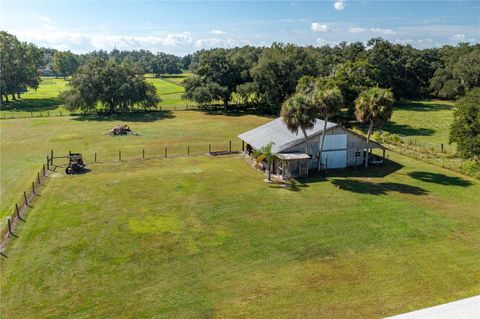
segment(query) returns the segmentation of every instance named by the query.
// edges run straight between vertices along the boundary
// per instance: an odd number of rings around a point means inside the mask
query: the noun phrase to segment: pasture
[[[226,149],[228,140],[238,143],[237,134],[267,121],[266,117],[237,113],[223,115],[206,111],[165,111],[108,118],[92,115],[72,117],[2,120],[2,214],[10,213],[14,202],[28,185],[47,152],[53,148],[58,156],[70,150],[84,153],[91,171],[83,175],[65,176],[60,168],[48,178],[27,216],[27,223],[21,224],[5,252],[10,258],[1,260],[1,313],[8,318],[48,317],[155,318],[189,317],[200,318],[382,317],[478,294],[480,231],[477,198],[480,191],[479,182],[391,152],[389,165],[368,170],[331,172],[327,175],[302,180],[295,190],[263,183],[264,176],[238,155],[212,157],[205,155],[209,143],[216,149]],[[109,137],[103,134],[118,122],[128,123],[140,136]],[[164,147],[183,157],[162,158]],[[185,157],[188,144],[194,156]],[[146,160],[141,160],[141,148],[146,150]],[[98,152],[98,163],[93,163],[93,152]],[[117,151],[122,149],[122,162],[117,159]]]
[[[21,95],[21,99],[7,103],[3,102],[0,109],[0,118],[21,117],[45,117],[49,115],[60,115],[58,114],[67,115],[71,113],[63,107],[63,102],[59,97],[59,93],[67,87],[67,82],[64,78],[46,77],[42,77],[41,84],[37,90],[29,90],[25,93]],[[180,84],[186,76],[179,75],[171,78],[167,77],[164,79],[156,78],[149,76],[146,77],[147,81],[151,83],[156,87],[158,95],[162,100],[159,105],[164,109],[173,109],[173,105],[179,108],[184,108],[187,102],[181,98],[184,88]]]
[[[430,100],[423,100],[421,101],[416,101],[396,102],[391,121],[382,129],[388,132],[395,134],[414,140],[419,143],[422,143],[438,145],[442,143],[447,146],[449,142],[449,136],[450,126],[453,119],[454,101]]]
[[[315,176],[301,180],[294,190],[263,182],[264,176],[237,154],[215,157],[206,155],[210,143],[214,150],[226,150],[231,139],[234,149],[240,149],[237,134],[269,121],[269,117],[237,112],[223,114],[212,110],[165,111],[108,116],[88,115],[1,120],[1,218],[12,213],[15,202],[19,201],[51,149],[59,156],[71,151],[83,153],[91,172],[67,177],[60,166],[50,175],[23,223],[15,230],[19,237],[11,240],[5,252],[10,258],[1,258],[1,314],[7,318],[89,318],[293,318],[360,318],[383,317],[479,294],[480,219],[477,200],[480,190],[479,181],[390,152],[387,166],[357,170],[331,171],[325,176]],[[402,123],[421,128],[431,127],[430,135],[421,135],[410,127],[411,133],[423,138],[442,138],[444,128],[435,126],[450,110],[433,107],[421,113],[406,106],[394,119],[391,128],[398,130]],[[176,101],[183,89],[163,79],[148,79],[154,83],[163,99]],[[47,85],[60,87],[63,80],[52,84],[43,84],[34,97],[25,93],[23,103],[55,97],[55,90],[45,89]],[[117,123],[125,123],[141,135],[114,137],[104,134]],[[420,120],[430,114],[442,114],[437,121]],[[410,122],[408,112],[418,117]],[[170,157],[163,158],[166,147]],[[96,151],[98,163],[92,163]],[[189,146],[192,156],[185,156]],[[26,107],[15,112],[28,112]]]

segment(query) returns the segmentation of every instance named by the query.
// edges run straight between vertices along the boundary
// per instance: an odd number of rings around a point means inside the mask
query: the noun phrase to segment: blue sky
[[[261,46],[277,42],[293,43],[301,45],[334,45],[342,41],[366,41],[370,38],[380,36],[394,42],[407,43],[420,48],[465,42],[478,43],[480,39],[480,1],[362,1],[356,0],[292,1],[8,1],[2,0],[0,4],[0,29],[13,33],[20,39],[44,46],[81,53],[100,49],[111,50],[114,46],[119,49],[146,49],[183,55],[202,48],[219,47],[232,47],[247,44]]]

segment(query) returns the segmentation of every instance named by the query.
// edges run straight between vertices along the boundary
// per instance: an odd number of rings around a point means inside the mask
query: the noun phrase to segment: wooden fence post
[[[9,234],[15,237],[19,237],[15,235],[12,230],[11,219],[11,217],[7,217],[8,228]]]
[[[62,111],[60,109],[59,113],[61,117],[62,115]]]
[[[15,205],[17,217],[20,218],[18,219],[25,222],[25,220],[21,217],[19,209],[17,202]]]
[[[47,156],[47,162],[46,160],[47,170],[51,169],[50,168],[50,159],[48,155]]]
[[[28,206],[29,205],[26,193],[24,190],[23,194],[24,196],[25,206]]]
[[[42,169],[43,176],[47,176],[45,174],[45,164],[43,164]]]
[[[229,153],[232,153],[232,143],[230,139],[229,144]]]
[[[39,186],[40,184],[40,175],[38,171],[37,173],[37,180]]]
[[[118,153],[119,161],[121,161],[121,153],[120,149]]]
[[[50,155],[50,164],[53,165],[53,161],[54,153],[52,148]]]
[[[191,155],[190,154],[190,146],[187,146],[187,156]]]
[[[145,151],[146,150],[142,149],[142,159],[145,159]]]
[[[167,147],[165,147],[164,156],[166,159],[167,155]]]
[[[94,161],[96,164],[97,160],[97,152],[95,152],[94,155]]]
[[[34,184],[36,183],[32,182],[32,192],[35,196],[35,185]]]
[[[209,154],[211,154],[211,144],[209,144]]]

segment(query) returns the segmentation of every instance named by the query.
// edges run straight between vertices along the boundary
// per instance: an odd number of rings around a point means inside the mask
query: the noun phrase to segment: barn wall
[[[362,164],[364,160],[364,154],[363,150],[367,148],[366,138],[353,133],[350,131],[341,127],[336,127],[331,129],[326,132],[327,135],[342,134],[347,134],[347,166],[353,166]],[[312,160],[310,160],[310,168],[312,169],[317,167],[318,163],[318,155],[322,134],[320,134],[310,139],[309,140],[309,152],[312,156]],[[292,152],[305,152],[305,142],[296,145],[281,152],[287,153]],[[356,158],[355,155],[356,152],[360,152],[360,156]],[[371,142],[370,147],[376,147],[376,145]]]

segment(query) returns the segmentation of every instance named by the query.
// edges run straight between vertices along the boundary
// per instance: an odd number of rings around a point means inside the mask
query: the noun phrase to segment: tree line
[[[262,48],[246,46],[241,48],[204,50],[194,53],[190,68],[194,75],[185,82],[186,92],[184,97],[205,104],[220,100],[226,108],[234,97],[243,104],[249,104],[265,112],[279,113],[282,103],[294,93],[299,82],[305,76],[324,78],[339,88],[345,100],[346,110],[338,117],[348,120],[354,118],[354,101],[362,90],[374,86],[391,89],[396,99],[432,97],[453,99],[464,96],[466,92],[480,85],[480,44],[472,45],[465,43],[454,46],[446,45],[439,48],[417,49],[409,45],[395,44],[381,38],[373,38],[365,44],[358,42],[348,43],[344,42],[332,47],[328,46],[318,47],[276,43],[269,47]]]

